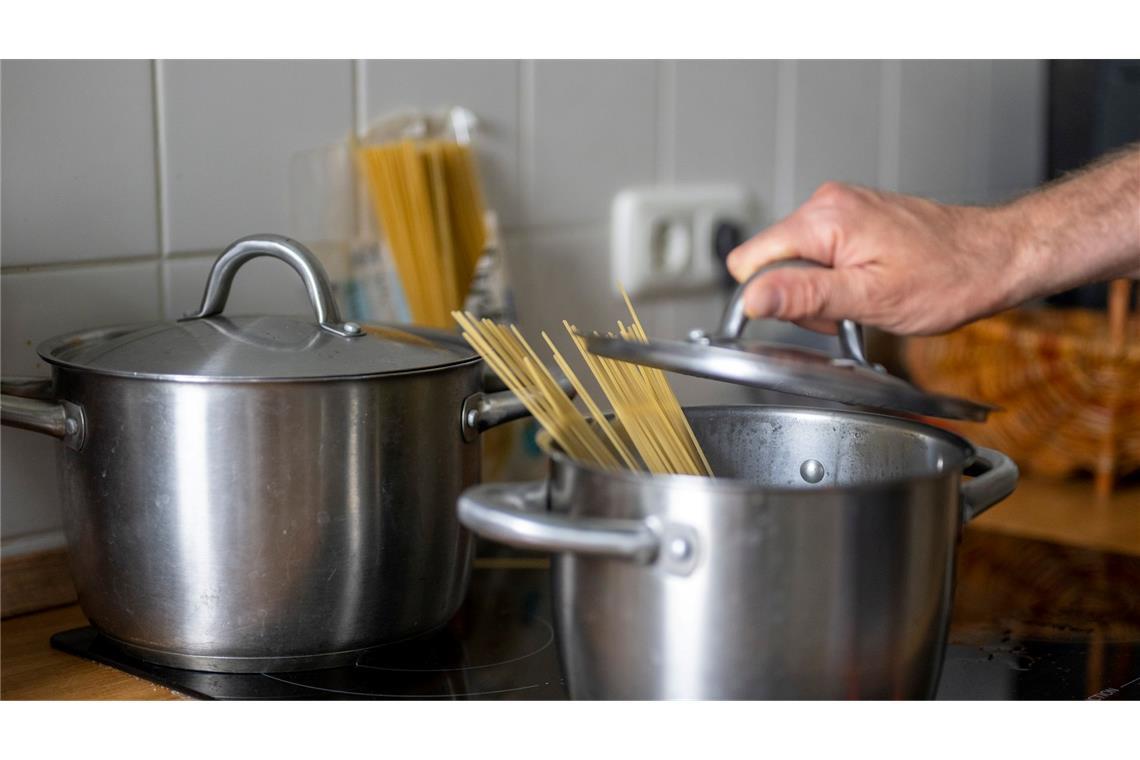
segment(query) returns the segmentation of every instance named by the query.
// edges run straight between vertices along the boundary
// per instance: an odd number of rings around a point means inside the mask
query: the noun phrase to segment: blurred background
[[[2,351],[4,375],[48,375],[34,348],[47,337],[95,325],[177,318],[198,305],[212,259],[232,240],[257,232],[287,233],[314,248],[326,264],[349,316],[364,320],[406,317],[390,288],[372,287],[391,274],[366,184],[357,174],[351,151],[379,130],[421,130],[430,118],[460,106],[472,118],[468,129],[452,119],[447,128],[471,144],[492,225],[488,245],[496,249],[517,319],[529,338],[565,319],[604,328],[624,315],[613,276],[636,259],[653,271],[632,292],[649,333],[672,338],[715,325],[730,287],[707,266],[726,246],[790,212],[827,179],[860,183],[956,203],[989,204],[1015,196],[1125,140],[1136,119],[1103,114],[1106,103],[1136,107],[1137,66],[1027,60],[901,61],[6,61],[2,62]],[[55,441],[5,427],[2,466],[3,534],[6,550],[58,543],[59,499],[54,480]],[[228,312],[312,313],[298,278],[278,262],[258,259],[237,277]],[[667,224],[640,242],[617,236],[615,197],[624,191],[642,207],[665,204],[682,224]],[[679,380],[678,393],[688,403],[756,399],[745,390]],[[779,326],[756,326],[781,338],[827,347],[828,340]],[[1069,129],[1065,156],[1050,150],[1050,133]],[[1103,288],[1070,296],[1084,305],[1104,305]],[[696,221],[704,209],[713,215],[715,240]]]

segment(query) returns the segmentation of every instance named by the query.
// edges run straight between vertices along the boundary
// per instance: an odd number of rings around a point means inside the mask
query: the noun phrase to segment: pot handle
[[[9,377],[0,381],[0,424],[41,433],[60,439],[69,447],[77,450],[82,447],[86,432],[86,422],[82,408],[67,401],[55,400],[52,396],[52,381],[48,379],[17,377]]]
[[[461,413],[461,427],[464,440],[470,442],[476,439],[479,434],[491,428],[529,415],[527,408],[511,390],[504,390],[491,393],[478,392],[465,399]],[[567,378],[559,378],[556,382],[572,400],[576,395],[576,390]]]
[[[657,557],[660,539],[648,522],[640,520],[587,518],[576,518],[546,511],[547,488],[544,482],[492,483],[478,485],[465,491],[458,501],[459,521],[478,535],[517,547],[550,551],[571,552],[621,558],[643,563],[650,563]]]
[[[315,255],[300,243],[284,236],[272,234],[259,234],[239,239],[222,252],[214,263],[208,277],[201,305],[198,311],[184,316],[183,320],[201,319],[219,315],[224,309],[235,274],[240,267],[253,258],[267,256],[287,262],[303,280],[320,327],[324,330],[342,337],[359,337],[365,333],[355,322],[343,322],[324,269]]]
[[[824,265],[807,259],[794,258],[775,261],[759,268],[743,283],[737,288],[722,317],[717,333],[718,338],[736,340],[740,338],[749,320],[745,312],[744,294],[753,281],[772,270],[787,267],[824,267]],[[841,320],[838,324],[838,339],[843,358],[859,366],[879,371],[883,369],[867,360],[862,326],[853,320]]]
[[[1010,495],[1016,487],[1019,477],[1019,468],[1011,458],[996,450],[980,447],[976,450],[974,459],[964,472],[974,478],[963,484],[961,490],[963,506],[963,523],[968,522]]]

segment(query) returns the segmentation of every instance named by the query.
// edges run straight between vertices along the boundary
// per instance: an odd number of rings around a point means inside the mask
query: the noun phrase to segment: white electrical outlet
[[[635,187],[623,190],[614,197],[611,213],[611,272],[615,290],[619,282],[631,295],[682,291],[714,286],[723,280],[723,262],[716,256],[715,239],[720,224],[735,225],[745,239],[752,233],[755,222],[755,202],[749,190],[742,185],[708,184]]]

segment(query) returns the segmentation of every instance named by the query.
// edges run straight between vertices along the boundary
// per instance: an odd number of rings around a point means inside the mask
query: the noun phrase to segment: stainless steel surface
[[[34,399],[49,400],[53,397],[52,382],[50,378],[34,377],[21,377],[14,376],[3,378],[0,382],[0,394]]]
[[[475,440],[479,433],[498,425],[524,417],[529,414],[524,404],[510,391],[497,391],[493,393],[477,393],[465,400],[462,410],[463,433],[465,440]],[[576,390],[567,378],[557,378],[556,382],[570,398],[576,397]],[[490,377],[485,377],[484,384],[488,383]],[[496,377],[496,384],[500,384]]]
[[[880,365],[876,365],[870,362],[866,355],[862,325],[850,320],[843,320],[838,324],[837,335],[843,356],[848,358],[860,366],[869,367],[880,371],[884,371]]]
[[[824,466],[818,460],[812,459],[807,459],[801,464],[800,471],[801,476],[806,483],[813,484],[817,483],[823,478],[826,473]]]
[[[744,310],[743,294],[749,283],[775,267],[809,265],[801,260],[778,262],[761,269],[738,289],[726,310],[717,334],[711,337],[702,331],[692,331],[689,342],[658,340],[643,343],[596,335],[587,337],[588,350],[601,356],[706,378],[843,404],[947,418],[983,421],[994,407],[964,399],[926,392],[886,372],[881,366],[870,363],[866,358],[861,327],[852,321],[840,322],[838,335],[842,356],[835,357],[805,348],[741,339],[747,320]]]
[[[1010,495],[1015,490],[1019,477],[1019,469],[1014,461],[1004,454],[993,449],[978,447],[976,451],[974,461],[965,474],[977,476],[962,485],[962,494],[965,520],[971,520]]]
[[[185,315],[185,319],[198,319],[220,315],[225,307],[234,275],[244,263],[261,256],[273,257],[289,264],[302,279],[314,309],[317,323],[324,330],[341,337],[359,337],[363,332],[358,324],[342,321],[333,293],[319,260],[304,246],[286,237],[272,234],[260,234],[246,237],[235,242],[216,259],[209,274],[199,311]]]
[[[263,316],[237,320],[211,317],[139,330],[99,329],[47,342],[41,352],[52,362],[51,401],[4,395],[3,421],[67,439],[72,421],[82,446],[58,447],[58,472],[73,577],[84,613],[99,630],[146,659],[172,666],[215,671],[257,672],[319,667],[351,660],[357,650],[415,635],[446,623],[461,603],[469,574],[473,540],[453,508],[463,490],[479,482],[481,444],[464,439],[463,404],[483,394],[483,364],[456,336],[415,328],[370,328],[362,338],[344,338],[302,321]],[[318,369],[325,361],[334,376],[311,379],[291,375],[293,364]],[[245,378],[234,368],[262,357],[269,372]],[[339,377],[363,369],[351,355],[372,352],[370,375]],[[5,382],[5,388],[46,393],[47,386]],[[435,365],[409,372],[409,357],[428,357]],[[176,365],[190,376],[160,374]],[[163,366],[163,346],[178,356]],[[396,353],[386,372],[384,351]]]
[[[456,334],[414,327],[378,325],[364,329],[339,320],[324,274],[310,252],[284,238],[268,240],[246,238],[230,247],[214,266],[199,315],[181,321],[120,326],[88,330],[48,340],[37,349],[44,360],[56,366],[126,377],[203,382],[270,382],[341,378],[364,378],[479,363],[478,355]],[[310,291],[319,322],[296,317],[276,316],[223,317],[219,315],[236,269],[259,254],[280,258],[298,270]]]
[[[79,421],[74,416],[69,417],[67,411],[62,403],[5,395],[0,398],[0,417],[4,425],[30,430],[62,439],[78,434],[80,428]]]
[[[487,485],[464,493],[460,519],[480,533],[490,525],[499,541],[559,551],[554,562],[556,615],[569,688],[574,698],[880,698],[933,696],[948,630],[957,539],[963,521],[1008,493],[1009,460],[988,451],[977,454],[965,440],[928,425],[872,414],[758,406],[693,408],[686,411],[718,478],[609,473],[578,465],[555,452],[544,499],[531,483],[489,491]],[[640,523],[687,530],[690,538],[668,540],[652,560],[583,554],[562,543],[571,530],[603,530]],[[806,460],[818,460],[825,474],[818,484],[805,484],[800,469]],[[694,558],[687,576],[670,563],[688,553]],[[965,469],[978,473],[971,491],[962,488]]]
[[[267,384],[202,384],[130,379],[67,371],[56,374],[59,394],[83,406],[91,422],[87,445],[79,452],[60,447],[59,471],[72,569],[84,612],[96,627],[156,662],[208,670],[283,670],[348,659],[354,650],[409,636],[445,623],[460,604],[468,577],[472,540],[455,518],[453,504],[463,489],[479,481],[480,444],[464,442],[458,428],[461,400],[479,390],[479,367],[457,367],[426,376],[408,375],[361,381]]]
[[[547,496],[545,483],[512,484],[508,483],[490,483],[478,486],[464,493],[457,504],[461,522],[481,536],[524,548],[536,548],[554,551],[571,551],[587,554],[623,558],[641,562],[651,562],[658,554],[660,543],[658,533],[644,520],[584,519],[543,512]]]

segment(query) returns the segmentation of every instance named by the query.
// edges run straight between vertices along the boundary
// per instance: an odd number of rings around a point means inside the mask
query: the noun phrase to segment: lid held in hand
[[[597,355],[670,371],[811,398],[890,411],[952,419],[983,421],[996,407],[964,399],[924,391],[866,359],[861,325],[849,320],[840,322],[838,333],[842,356],[833,358],[824,353],[800,347],[741,339],[748,320],[745,314],[743,295],[748,285],[758,276],[776,267],[818,265],[804,260],[788,260],[763,267],[737,289],[714,336],[695,330],[688,342],[660,340],[639,343],[618,338],[594,335],[587,338],[587,349]]]

